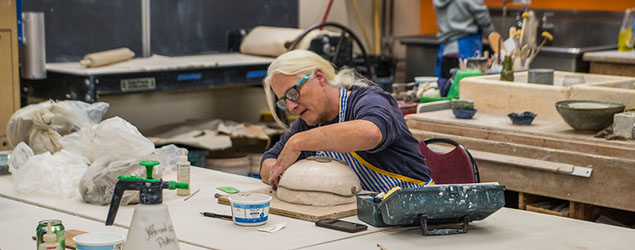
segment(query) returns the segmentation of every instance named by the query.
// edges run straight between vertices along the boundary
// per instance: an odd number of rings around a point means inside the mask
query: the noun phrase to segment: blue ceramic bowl
[[[509,113],[508,116],[511,120],[513,125],[530,125],[533,121],[537,114],[534,113],[529,111],[526,111],[522,113]]]
[[[466,110],[462,109],[452,109],[453,113],[457,119],[470,119],[474,116],[477,111],[477,109]]]

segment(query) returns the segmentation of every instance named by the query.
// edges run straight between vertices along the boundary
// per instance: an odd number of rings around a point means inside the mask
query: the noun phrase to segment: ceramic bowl
[[[452,111],[456,118],[461,119],[470,119],[474,116],[477,111],[477,109],[454,109],[453,107]]]
[[[469,110],[474,109],[474,102],[469,100],[452,100],[450,104],[453,109]]]
[[[556,103],[556,108],[558,112],[567,124],[577,130],[599,131],[609,126],[613,123],[613,118],[614,114],[624,111],[625,107],[623,104],[610,102],[587,100],[566,100],[564,101],[560,101]]]
[[[511,120],[513,125],[530,125],[533,121],[536,116],[537,116],[534,112],[526,111],[522,113],[509,113],[508,116]]]

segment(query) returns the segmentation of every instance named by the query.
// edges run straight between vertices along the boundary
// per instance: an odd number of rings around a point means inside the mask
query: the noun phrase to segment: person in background
[[[482,0],[433,0],[434,8],[437,18],[437,23],[439,30],[436,38],[441,42],[437,56],[435,72],[437,77],[450,79],[450,69],[458,67],[459,59],[462,59],[474,56],[477,50],[482,56],[483,44],[483,37],[487,38],[490,33],[496,31],[491,21],[488,9]]]
[[[269,106],[276,120],[281,123],[274,110],[273,95],[277,97],[277,106],[299,116],[281,138],[262,158],[260,174],[263,181],[275,188],[283,172],[297,161],[312,156],[321,156],[343,160],[353,169],[360,180],[363,189],[378,192],[386,192],[395,187],[421,187],[425,185],[433,184],[425,159],[419,150],[418,143],[409,130],[394,98],[378,86],[369,86],[369,81],[358,77],[352,69],[343,69],[337,73],[331,63],[315,53],[304,50],[294,50],[281,55],[271,63],[264,81],[264,88]]]

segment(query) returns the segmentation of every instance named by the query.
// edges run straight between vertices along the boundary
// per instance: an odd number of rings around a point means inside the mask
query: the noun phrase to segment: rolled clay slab
[[[81,65],[87,67],[96,67],[103,66],[118,62],[129,60],[135,56],[134,52],[127,48],[121,48],[105,51],[87,54],[80,62]]]
[[[278,199],[286,202],[305,205],[320,206],[332,206],[351,203],[356,201],[355,195],[361,191],[361,185],[359,179],[351,168],[342,162],[333,159],[321,157],[309,157],[309,158],[298,161],[285,171],[278,185],[277,195]]]

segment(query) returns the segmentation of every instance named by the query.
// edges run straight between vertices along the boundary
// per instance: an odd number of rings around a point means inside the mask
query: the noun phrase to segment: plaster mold
[[[278,185],[277,195],[280,200],[291,203],[315,206],[332,206],[356,202],[355,195],[361,191],[361,186],[358,178],[352,169],[344,163],[333,159],[321,157],[310,157],[310,158],[298,161],[285,171]]]

